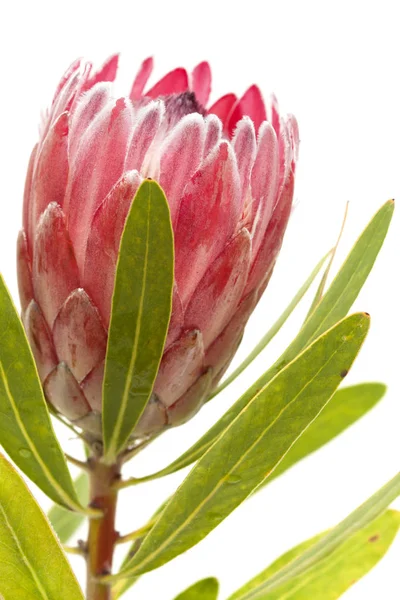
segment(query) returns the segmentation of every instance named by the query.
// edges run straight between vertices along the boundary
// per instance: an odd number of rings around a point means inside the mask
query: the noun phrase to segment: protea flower
[[[51,106],[42,123],[39,142],[32,152],[25,188],[23,228],[18,241],[18,275],[23,319],[47,399],[54,409],[94,436],[101,436],[102,382],[116,261],[125,218],[140,182],[148,176],[161,183],[169,203],[175,239],[175,282],[172,316],[164,353],[152,396],[135,431],[136,436],[150,435],[187,420],[198,410],[227,368],[239,344],[248,319],[270,279],[291,210],[298,139],[297,123],[293,117],[281,118],[274,97],[266,108],[258,87],[251,86],[240,99],[229,93],[207,108],[211,85],[210,67],[205,61],[197,66],[190,77],[182,67],[174,70],[145,92],[152,69],[152,58],[143,63],[128,97],[113,98],[112,83],[116,76],[118,57],[114,56],[94,75],[90,63],[75,61],[60,81]]]

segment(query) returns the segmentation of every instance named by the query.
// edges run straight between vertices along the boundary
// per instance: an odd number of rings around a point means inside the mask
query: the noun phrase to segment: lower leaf
[[[219,584],[217,579],[213,578],[207,578],[199,581],[178,595],[174,600],[217,600],[219,588]]]
[[[83,596],[75,577],[58,541],[52,531],[48,521],[20,476],[7,460],[0,454],[0,599],[6,600],[83,600]]]
[[[386,551],[398,530],[400,520],[399,513],[392,511],[384,514],[390,516],[377,518],[400,494],[400,472],[390,481],[328,533],[307,542],[285,555],[230,597],[229,600],[273,600],[292,599],[301,600],[319,596],[312,595],[301,595],[308,581],[313,584],[324,574],[323,564],[329,570],[332,560],[337,563],[334,579],[338,579],[339,568],[343,555],[345,563],[351,553],[351,547],[355,552],[361,543],[364,557],[370,552],[364,564],[370,565],[363,572],[358,570],[359,578],[369,570]],[[336,599],[338,595],[324,596],[324,600]],[[300,595],[288,595],[297,587]],[[349,587],[354,579],[353,575],[346,586]],[[365,531],[368,535],[365,539]]]

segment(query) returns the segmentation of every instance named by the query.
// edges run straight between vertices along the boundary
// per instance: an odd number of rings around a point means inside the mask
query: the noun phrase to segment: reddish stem
[[[99,576],[111,573],[115,543],[118,537],[115,527],[115,520],[118,491],[112,487],[114,482],[120,477],[120,464],[110,466],[102,464],[96,456],[91,459],[90,486],[90,492],[91,506],[103,510],[103,517],[90,520],[87,547],[87,600],[111,600],[111,586],[98,581]]]

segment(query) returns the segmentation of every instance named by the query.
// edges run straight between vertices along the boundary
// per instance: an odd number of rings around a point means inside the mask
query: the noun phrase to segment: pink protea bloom
[[[116,263],[123,226],[133,198],[143,178],[152,177],[162,185],[169,203],[175,239],[175,281],[172,317],[163,356],[152,396],[135,431],[136,436],[150,435],[187,420],[198,410],[227,368],[241,340],[245,324],[270,279],[291,210],[298,139],[297,123],[293,117],[281,118],[274,97],[266,107],[257,86],[250,87],[240,99],[229,93],[207,108],[211,86],[210,66],[205,61],[197,66],[190,77],[183,68],[175,69],[145,92],[153,61],[147,58],[136,77],[129,97],[114,99],[111,85],[116,76],[118,57],[114,56],[94,75],[90,63],[75,61],[60,81],[51,106],[42,123],[39,142],[32,152],[25,188],[23,226],[18,242],[18,275],[23,320],[48,402],[60,413],[92,435],[101,436],[102,382]]]

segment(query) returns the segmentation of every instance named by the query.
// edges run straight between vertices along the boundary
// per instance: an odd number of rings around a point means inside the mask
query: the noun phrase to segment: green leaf
[[[79,513],[69,511],[57,505],[53,505],[48,513],[48,517],[61,543],[67,543],[83,522],[85,517]],[[89,501],[89,482],[87,474],[83,473],[75,480],[74,485],[79,500],[82,505],[86,505]]]
[[[168,204],[162,189],[154,181],[146,180],[141,185],[132,203],[122,237],[115,282],[110,329],[107,351],[103,392],[103,430],[106,462],[111,463],[126,444],[149,399],[160,362],[168,328],[171,310],[174,260],[173,236]]]
[[[400,526],[400,514],[396,511],[389,510],[367,525],[351,535],[330,554],[316,563],[304,573],[292,579],[272,592],[264,593],[263,586],[272,576],[322,539],[326,534],[320,534],[295,547],[275,561],[272,565],[260,573],[231,596],[228,600],[279,600],[283,598],[287,600],[308,600],[312,598],[324,598],[324,600],[336,600],[352,585],[360,579],[377,564],[387,551],[394,539]]]
[[[337,391],[315,420],[304,432],[291,448],[268,479],[256,489],[260,489],[305,457],[311,454],[323,446],[353,424],[378,403],[385,393],[386,386],[379,383],[364,383],[341,389]]]
[[[355,314],[342,321],[319,339],[271,381],[269,385],[259,391],[192,470],[170,501],[151,531],[130,563],[118,576],[136,575],[155,569],[188,549],[200,541],[238,506],[273,470],[301,433],[315,418],[332,395],[351,366],[366,336],[369,325],[369,317],[363,314]]]
[[[341,227],[336,243],[331,252],[329,260],[326,268],[324,272],[316,293],[311,306],[307,315],[306,320],[307,320],[321,300],[323,296],[330,271],[332,267],[334,260],[344,229],[347,218],[349,202],[347,202],[346,205],[345,212]]]
[[[186,467],[201,457],[210,447],[227,426],[231,423],[249,402],[256,392],[263,387],[282,369],[290,362],[319,335],[328,329],[347,314],[369,274],[382,245],[391,221],[395,203],[388,201],[373,218],[356,243],[331,285],[313,313],[305,323],[297,336],[272,367],[265,372],[239,399],[222,417],[215,425],[190,448],[172,463],[160,471],[143,478],[142,480],[152,479],[172,473]]]
[[[79,504],[65,459],[54,432],[32,354],[21,323],[3,279],[0,275],[0,442],[7,453],[23,472],[44,492],[57,503],[79,511],[85,511]]]
[[[308,278],[298,291],[290,303],[278,319],[246,358],[229,377],[226,378],[213,393],[210,399],[214,397],[229,385],[241,374],[266,347],[279,331],[302,299],[311,286],[326,260],[332,251],[323,257],[312,271]]]
[[[177,596],[176,596],[175,600],[217,600],[218,596],[219,588],[219,584],[217,579],[213,578],[207,578],[199,581],[181,593]]]
[[[367,538],[371,544],[376,544],[375,535],[381,535],[386,541],[386,549],[389,545],[399,526],[399,513],[392,513],[392,534],[384,534],[384,528],[380,531],[383,521],[375,521],[381,513],[400,495],[400,472],[376,493],[335,527],[326,534],[318,537],[309,547],[305,543],[301,553],[297,556],[296,549],[292,550],[286,558],[282,557],[268,569],[268,578],[258,576],[233,595],[229,600],[255,600],[261,599],[276,600],[289,597],[299,599],[317,597],[312,594],[308,596],[287,596],[282,592],[294,589],[295,582],[304,583],[314,574],[323,573],[323,565],[327,568],[330,563],[330,558],[344,560],[350,555],[351,540],[355,540],[356,546],[363,537],[361,532],[365,531],[373,523]],[[383,549],[377,560],[385,553]],[[382,549],[381,544],[375,547]]]
[[[8,461],[0,454],[0,597],[5,600],[83,600],[83,595],[59,543],[53,533],[47,520],[24,482]]]

